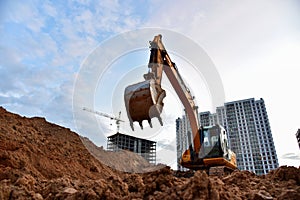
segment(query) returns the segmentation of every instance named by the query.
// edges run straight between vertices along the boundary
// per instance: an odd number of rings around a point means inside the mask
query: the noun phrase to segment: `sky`
[[[264,98],[280,166],[287,165],[299,166],[300,154],[295,135],[300,126],[298,117],[300,110],[299,78],[300,70],[300,2],[296,0],[262,0],[246,1],[193,0],[188,2],[167,0],[163,1],[154,0],[128,1],[107,0],[95,1],[84,0],[72,1],[12,1],[0,1],[0,105],[10,111],[27,117],[38,116],[44,117],[49,121],[67,127],[85,137],[85,131],[81,128],[100,129],[104,137],[115,132],[114,122],[104,118],[92,116],[88,113],[83,113],[77,118],[75,108],[82,105],[74,105],[74,92],[78,83],[90,58],[102,49],[109,49],[111,44],[127,32],[154,28],[163,32],[167,30],[186,37],[201,47],[213,63],[222,81],[226,102],[250,98]],[[123,104],[117,102],[122,101],[123,87],[131,81],[141,80],[142,74],[146,72],[149,53],[148,42],[152,37],[139,37],[139,45],[145,47],[121,55],[115,60],[108,60],[110,53],[105,51],[109,64],[98,79],[93,79],[95,87],[92,92],[87,84],[81,95],[82,99],[87,91],[93,94],[93,109],[115,115],[122,109],[122,119],[126,120]],[[172,106],[180,103],[167,80],[164,84],[170,97],[165,101],[169,103],[163,114],[165,125],[162,129],[158,124],[155,129],[146,133],[137,130],[137,134],[159,140],[158,144],[160,148],[170,152],[175,156],[175,119],[183,114],[180,106]],[[209,101],[209,91],[205,90],[195,94],[200,111],[215,111]],[[178,66],[188,65],[188,61],[175,54],[171,53]],[[173,165],[175,160],[161,156],[158,161]],[[168,38],[163,36],[166,48],[176,43],[183,45],[178,41],[168,41]],[[184,80],[192,80],[192,73],[182,69]],[[103,137],[99,138],[91,137],[94,142],[105,146]],[[124,123],[120,129],[133,135],[127,127],[129,123]],[[201,80],[197,87],[205,88],[205,81]],[[88,121],[91,117],[96,120],[97,125]],[[191,81],[187,83],[191,88],[195,87]]]

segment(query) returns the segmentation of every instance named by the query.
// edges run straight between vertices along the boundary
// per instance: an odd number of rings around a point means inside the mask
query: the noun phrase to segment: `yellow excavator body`
[[[149,70],[148,74],[144,74],[144,81],[127,86],[124,93],[124,99],[128,117],[132,130],[134,130],[134,122],[138,122],[141,128],[143,128],[143,121],[147,120],[151,128],[152,126],[151,118],[157,118],[162,126],[163,124],[160,115],[164,105],[163,100],[166,96],[166,92],[161,87],[162,72],[164,71],[182,103],[188,118],[191,130],[192,141],[190,141],[189,147],[183,154],[181,160],[181,165],[190,169],[217,169],[216,172],[220,169],[228,169],[233,170],[237,168],[235,154],[228,147],[227,137],[225,129],[219,125],[211,127],[200,127],[198,117],[198,111],[194,101],[194,98],[181,77],[175,64],[171,60],[161,41],[162,36],[158,34],[150,44],[151,52],[148,66]]]

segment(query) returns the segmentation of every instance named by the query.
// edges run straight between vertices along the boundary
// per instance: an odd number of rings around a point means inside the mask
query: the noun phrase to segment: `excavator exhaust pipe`
[[[162,111],[163,107],[163,99],[166,95],[164,90],[160,86],[156,84],[154,79],[150,79],[126,87],[124,95],[125,105],[127,112],[128,117],[132,130],[134,130],[133,122],[137,121],[143,130],[143,123],[142,125],[143,120],[147,120],[152,129],[152,124],[151,119],[155,117],[159,120],[160,124],[163,125],[160,115]]]

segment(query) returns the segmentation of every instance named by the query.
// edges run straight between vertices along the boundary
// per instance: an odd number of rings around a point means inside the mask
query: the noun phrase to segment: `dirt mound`
[[[35,178],[50,179],[66,176],[83,179],[91,178],[95,179],[99,177],[108,176],[113,173],[112,170],[104,166],[91,156],[82,143],[79,136],[70,130],[48,122],[43,118],[36,117],[32,118],[27,118],[7,112],[2,108],[0,108],[0,134],[1,139],[0,148],[0,163],[1,171],[0,175],[1,179],[6,178],[14,178],[9,176],[7,172],[11,172],[11,171],[29,174]]]
[[[109,199],[279,199],[300,199],[300,168],[283,166],[263,176],[259,176],[247,171],[237,171],[228,176],[220,177],[209,177],[205,172],[199,171],[193,173],[189,172],[180,174],[167,167],[159,166],[160,170],[144,173],[126,173],[118,171],[104,165],[87,150],[82,142],[91,146],[92,154],[97,154],[100,159],[114,163],[122,170],[127,164],[129,171],[136,167],[144,172],[149,170],[147,164],[126,150],[117,155],[126,158],[126,162],[114,155],[96,146],[87,139],[81,140],[77,134],[65,128],[49,123],[45,119],[36,117],[32,118],[26,118],[8,112],[0,107],[0,199]]]
[[[111,167],[119,171],[126,172],[144,173],[160,169],[161,168],[165,166],[159,165],[153,166],[146,160],[141,156],[137,154],[127,150],[121,150],[117,152],[107,151],[102,148],[104,147],[98,147],[87,138],[83,138],[81,137],[82,142],[92,155],[106,165]]]

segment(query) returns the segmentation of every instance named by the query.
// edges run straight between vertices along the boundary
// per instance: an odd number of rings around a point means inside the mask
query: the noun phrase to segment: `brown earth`
[[[150,172],[153,168],[146,163],[141,157],[126,151],[116,154],[106,151],[90,142],[87,138],[83,138],[68,129],[48,122],[44,119],[39,117],[29,118],[10,113],[0,107],[0,200],[13,199],[130,199],[256,199],[300,199],[300,168],[283,166],[263,176],[259,176],[247,171],[237,171],[228,176],[220,177],[208,177],[206,173],[201,171],[195,172],[190,178],[186,178],[189,174],[180,173],[181,177],[168,167],[157,166],[157,170]],[[91,152],[105,163],[110,162],[114,165],[115,170],[103,164],[86,149],[84,145],[90,145]],[[136,171],[148,173],[126,173],[121,171]]]

